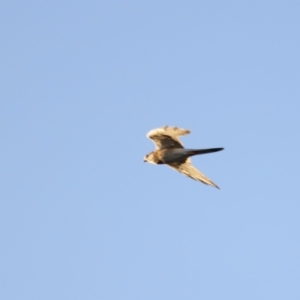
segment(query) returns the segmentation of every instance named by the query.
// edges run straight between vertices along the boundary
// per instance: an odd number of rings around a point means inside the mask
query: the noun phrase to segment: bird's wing
[[[191,159],[187,159],[184,163],[177,163],[167,164],[168,166],[193,179],[201,182],[205,184],[210,185],[219,189],[219,187],[209,179],[206,177],[199,171],[191,165],[190,160]]]
[[[190,132],[189,130],[177,128],[178,127],[171,127],[165,126],[160,128],[154,129],[152,130],[147,133],[147,137],[153,141],[155,145],[158,150],[164,149],[175,148],[183,148],[182,144],[177,137],[183,135],[189,134]]]

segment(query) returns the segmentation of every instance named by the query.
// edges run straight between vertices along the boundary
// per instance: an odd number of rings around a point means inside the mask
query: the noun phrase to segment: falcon
[[[209,179],[203,174],[191,165],[191,161],[190,156],[216,152],[223,150],[224,148],[195,149],[188,149],[184,148],[182,144],[177,137],[191,133],[189,130],[173,127],[165,126],[160,128],[154,129],[148,132],[146,136],[154,142],[156,149],[144,157],[144,162],[155,164],[164,164],[195,180],[214,187],[219,188],[216,184]]]

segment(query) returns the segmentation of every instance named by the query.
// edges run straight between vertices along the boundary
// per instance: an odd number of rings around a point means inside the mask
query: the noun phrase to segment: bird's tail
[[[208,149],[198,149],[188,150],[189,157],[190,156],[204,154],[216,152],[223,150],[225,148],[210,148]]]

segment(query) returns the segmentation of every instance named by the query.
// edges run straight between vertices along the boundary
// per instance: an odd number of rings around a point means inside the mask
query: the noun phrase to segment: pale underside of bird
[[[224,148],[195,149],[185,149],[182,144],[177,137],[191,133],[189,130],[174,127],[165,126],[160,128],[154,129],[147,133],[147,137],[153,141],[156,149],[144,157],[144,162],[148,162],[154,164],[165,164],[168,166],[193,179],[214,187],[219,188],[219,187],[194,167],[191,165],[191,161],[190,156],[215,152],[223,150]]]

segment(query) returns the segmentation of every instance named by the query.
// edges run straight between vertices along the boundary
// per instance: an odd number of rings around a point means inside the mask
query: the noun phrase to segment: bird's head
[[[155,159],[154,152],[152,152],[144,156],[144,162],[153,163],[151,164],[156,164]]]

